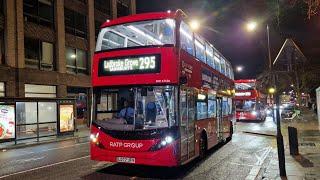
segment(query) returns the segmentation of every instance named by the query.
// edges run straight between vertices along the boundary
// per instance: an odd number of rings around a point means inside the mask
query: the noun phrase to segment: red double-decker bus
[[[235,95],[236,113],[236,119],[239,120],[265,120],[266,116],[266,112],[265,108],[266,104],[266,99],[265,95],[259,92],[256,88],[256,80],[254,79],[242,79],[240,80],[235,80],[235,87],[236,91]]]
[[[232,134],[232,119],[235,113],[232,98],[234,94],[234,87],[232,66],[212,45],[198,34],[192,31],[187,23],[187,19],[182,11],[177,12],[149,13],[132,15],[105,22],[102,26],[97,40],[96,49],[93,61],[92,79],[93,89],[93,113],[91,131],[91,160],[139,164],[158,166],[178,166],[186,163],[199,156],[203,157],[206,151],[219,143],[231,138]]]

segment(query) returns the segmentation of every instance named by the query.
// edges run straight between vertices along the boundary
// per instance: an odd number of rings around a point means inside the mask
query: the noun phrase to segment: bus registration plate
[[[123,157],[117,157],[117,162],[126,163],[135,163],[135,158]]]

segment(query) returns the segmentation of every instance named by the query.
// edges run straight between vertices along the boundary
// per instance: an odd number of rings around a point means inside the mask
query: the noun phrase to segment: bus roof
[[[172,12],[151,12],[153,13],[148,13],[136,14],[122,17],[111,20],[107,20],[101,27],[102,28],[115,25],[127,23],[139,21],[151,20],[160,19],[170,18],[174,18],[179,15],[176,14],[178,13]]]

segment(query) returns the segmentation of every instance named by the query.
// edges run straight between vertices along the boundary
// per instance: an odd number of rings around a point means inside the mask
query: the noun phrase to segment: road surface
[[[253,179],[260,174],[268,164],[271,157],[275,155],[275,138],[271,136],[247,133],[251,131],[265,132],[266,128],[268,133],[272,133],[275,129],[274,123],[268,118],[265,122],[259,123],[253,123],[237,122],[236,131],[231,141],[217,148],[212,149],[204,160],[196,160],[185,166],[178,168],[166,168],[125,165],[91,161],[89,155],[89,146],[86,138],[79,141],[67,141],[5,151],[0,153],[0,179],[30,179],[34,180],[39,179],[137,179],[157,179],[161,178],[178,179]]]

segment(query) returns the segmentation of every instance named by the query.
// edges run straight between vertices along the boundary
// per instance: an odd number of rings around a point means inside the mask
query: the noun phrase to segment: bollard
[[[293,127],[288,126],[290,127],[288,127],[289,143],[290,151],[290,155],[299,155],[298,142],[297,133],[297,129]]]

